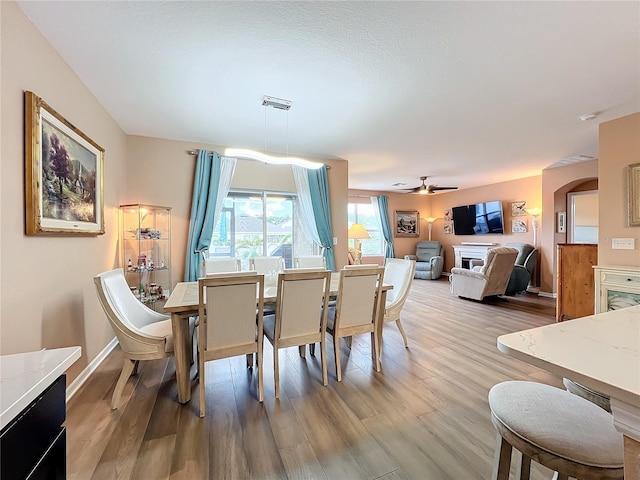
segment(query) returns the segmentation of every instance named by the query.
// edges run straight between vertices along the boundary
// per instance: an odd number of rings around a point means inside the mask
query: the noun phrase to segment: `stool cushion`
[[[623,437],[614,427],[612,415],[585,399],[560,389],[544,384],[521,381],[509,381],[495,385],[489,392],[489,405],[493,416],[510,431],[524,441],[529,443],[556,456],[585,465],[603,468],[623,468]]]

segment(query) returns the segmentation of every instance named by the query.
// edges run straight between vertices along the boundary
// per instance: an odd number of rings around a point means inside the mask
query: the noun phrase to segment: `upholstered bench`
[[[545,384],[521,381],[509,381],[498,384],[491,388],[488,397],[492,422],[498,433],[493,476],[494,480],[507,480],[509,475],[512,447],[523,453],[519,479],[528,479],[531,459],[557,472],[559,480],[574,477],[582,480],[623,479],[623,436],[614,428],[612,416],[601,408],[581,397]]]

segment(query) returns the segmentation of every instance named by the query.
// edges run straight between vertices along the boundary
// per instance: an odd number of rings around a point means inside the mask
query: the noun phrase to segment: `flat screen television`
[[[502,201],[487,202],[455,207],[452,209],[454,228],[455,235],[470,235],[493,234],[504,233],[502,206]]]

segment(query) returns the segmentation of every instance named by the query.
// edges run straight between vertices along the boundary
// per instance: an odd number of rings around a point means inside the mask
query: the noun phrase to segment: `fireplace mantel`
[[[453,246],[455,257],[455,267],[460,268],[469,268],[469,259],[484,259],[488,250],[499,245],[495,243],[464,243],[466,244],[454,245]]]

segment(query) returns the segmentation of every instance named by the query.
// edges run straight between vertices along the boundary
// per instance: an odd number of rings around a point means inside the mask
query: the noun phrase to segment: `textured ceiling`
[[[430,175],[428,183],[469,187],[537,175],[546,167],[565,158],[580,155],[598,157],[598,123],[640,111],[640,2],[206,2],[24,1],[19,6],[100,101],[127,134],[166,138],[261,150],[296,155],[349,160],[349,188],[392,190],[394,182],[417,186],[421,175]],[[260,106],[264,94],[293,101],[290,113]],[[581,123],[580,114],[599,112],[598,119]]]

